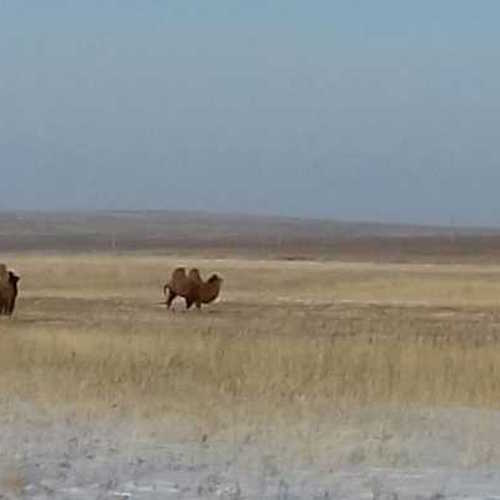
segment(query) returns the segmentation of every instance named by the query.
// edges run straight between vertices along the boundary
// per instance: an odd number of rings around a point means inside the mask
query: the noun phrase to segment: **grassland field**
[[[216,420],[223,407],[240,408],[248,418],[275,409],[293,415],[301,406],[337,409],[345,406],[387,403],[455,405],[497,407],[500,400],[500,267],[296,262],[224,259],[99,255],[1,256],[23,276],[15,318],[0,321],[1,342],[0,361],[2,393],[33,399],[41,404],[78,403],[97,409],[115,405],[147,415],[182,411],[193,417],[211,415]],[[225,278],[224,288],[219,301],[198,311],[185,311],[182,299],[177,299],[172,313],[165,310],[161,289],[171,270],[177,265],[198,266],[206,274],[216,271]]]
[[[38,432],[72,433],[76,424],[94,428],[104,425],[106,434],[124,422],[131,423],[133,437],[163,443],[207,443],[220,453],[228,445],[231,455],[249,445],[264,462],[269,449],[278,449],[280,458],[321,464],[391,466],[464,465],[468,466],[500,464],[498,412],[500,404],[500,266],[488,259],[424,261],[408,259],[353,262],[328,259],[263,258],[261,252],[235,255],[189,251],[159,255],[148,250],[76,252],[62,249],[49,251],[34,248],[24,252],[4,250],[0,258],[22,276],[15,316],[0,318],[0,421],[5,429],[36,436]],[[176,299],[173,312],[165,309],[162,287],[172,270],[179,265],[199,268],[205,277],[215,271],[225,278],[220,299],[198,311],[186,311],[182,299]],[[31,460],[25,446],[16,444],[26,458],[13,460],[11,470],[22,471],[18,490],[22,492],[32,475],[22,464]],[[11,459],[7,449],[0,450],[0,493],[4,467]],[[4,433],[0,445],[18,441]],[[128,439],[121,431],[115,439],[123,444]]]

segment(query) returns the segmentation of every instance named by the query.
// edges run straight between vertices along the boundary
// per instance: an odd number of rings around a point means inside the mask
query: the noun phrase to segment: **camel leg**
[[[171,305],[173,301],[177,295],[176,293],[171,290],[169,290],[169,293],[168,298],[166,302],[166,308],[169,309],[170,309]]]
[[[193,300],[189,298],[185,298],[186,302],[186,310],[189,310],[193,304]]]

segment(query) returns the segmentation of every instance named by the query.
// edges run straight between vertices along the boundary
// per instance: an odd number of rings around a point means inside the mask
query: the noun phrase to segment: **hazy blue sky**
[[[500,29],[500,2],[496,0],[394,0],[236,1],[99,0],[47,1],[0,0],[0,208],[33,209],[145,208],[191,209],[396,221],[500,225]]]

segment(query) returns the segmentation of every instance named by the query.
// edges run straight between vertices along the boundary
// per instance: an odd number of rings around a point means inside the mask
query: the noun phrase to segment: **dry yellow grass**
[[[4,470],[0,470],[0,496],[6,493],[15,496],[15,498],[23,498],[23,490],[26,485],[26,480],[24,476],[19,469],[12,467],[8,467]]]
[[[209,419],[217,426],[244,416],[247,420],[266,418],[276,412],[290,420],[305,414],[334,413],[348,407],[395,403],[399,405],[455,405],[494,408],[500,400],[500,267],[353,264],[162,258],[143,256],[35,256],[1,256],[23,276],[21,293],[15,318],[0,320],[0,390],[5,397],[29,399],[44,407],[68,405],[93,412],[130,411],[142,416],[165,415]],[[225,278],[221,301],[198,312],[183,313],[183,303],[177,303],[178,312],[170,313],[156,303],[162,300],[161,286],[175,265],[198,266],[204,275],[216,271]]]

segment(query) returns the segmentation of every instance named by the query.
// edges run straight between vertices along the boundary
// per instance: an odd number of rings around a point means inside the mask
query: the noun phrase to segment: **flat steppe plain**
[[[423,227],[255,216],[150,211],[141,212],[52,213],[0,212],[0,259],[22,274],[21,292],[14,318],[0,318],[0,497],[44,499],[169,499],[217,498],[234,499],[379,499],[498,498],[500,489],[500,363],[500,232],[492,229]],[[216,271],[226,279],[220,300],[200,311],[185,311],[180,299],[172,312],[165,311],[161,289],[173,268],[179,265],[199,267],[205,277]]]
[[[131,253],[37,253],[3,253],[0,258],[22,274],[21,291],[15,317],[0,319],[0,493],[7,498],[490,498],[500,490],[500,446],[500,265],[480,263],[420,263],[316,261],[185,255],[152,255],[147,251]],[[179,265],[199,267],[205,277],[216,271],[226,279],[219,301],[200,310],[185,311],[181,299],[169,313],[162,304],[162,286],[172,269]]]

